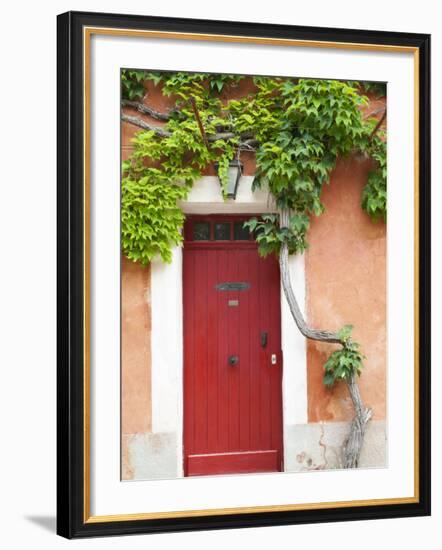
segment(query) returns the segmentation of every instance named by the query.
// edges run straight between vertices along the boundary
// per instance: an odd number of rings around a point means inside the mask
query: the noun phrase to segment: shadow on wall
[[[24,516],[25,519],[49,532],[54,533],[56,532],[56,516],[30,516]]]

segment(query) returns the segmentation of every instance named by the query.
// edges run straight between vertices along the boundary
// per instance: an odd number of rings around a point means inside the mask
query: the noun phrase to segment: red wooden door
[[[233,216],[204,218],[194,217],[186,221],[183,267],[184,341],[184,469],[186,475],[196,475],[276,471],[282,470],[282,364],[280,322],[280,283],[278,263],[273,256],[265,259],[259,257],[256,244],[242,229],[243,220]]]

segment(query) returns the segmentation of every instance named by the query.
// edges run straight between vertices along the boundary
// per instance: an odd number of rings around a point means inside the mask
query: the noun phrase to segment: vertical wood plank
[[[277,364],[271,366],[271,420],[272,432],[270,444],[271,448],[280,449],[280,463],[283,457],[282,418],[282,363],[281,340],[281,306],[280,302],[281,298],[280,291],[280,275],[278,262],[274,261],[271,267],[271,277],[272,283],[270,286],[270,315],[272,330],[272,344],[269,352],[277,354]]]
[[[229,383],[229,451],[239,450],[239,425],[240,421],[239,400],[239,392],[240,370],[242,366],[239,347],[239,307],[229,307],[227,304],[228,330],[228,355],[234,355],[239,356],[239,363],[234,366],[227,364]],[[238,259],[240,251],[236,250],[231,250],[228,256],[229,274],[229,281],[238,281]],[[229,300],[240,300],[240,291],[230,291],[222,293],[226,295],[226,303]]]
[[[185,250],[183,254],[183,327],[184,349],[184,374],[183,378],[184,404],[184,409],[183,413],[184,419],[184,444],[186,451],[185,455],[192,453],[194,448],[194,432],[193,428],[194,410],[194,377],[193,373],[194,355],[194,311],[193,288],[193,278],[195,255],[195,251],[189,250]],[[187,461],[184,460],[185,473],[187,473]]]
[[[218,314],[219,318],[218,327],[218,423],[218,443],[221,451],[229,451],[229,425],[228,421],[229,409],[229,386],[228,373],[229,375],[227,360],[228,355],[227,328],[228,321],[227,312],[227,302],[223,292],[217,292]],[[217,260],[218,282],[228,281],[228,257],[229,251],[223,250],[217,250]]]
[[[260,440],[262,449],[270,448],[271,429],[270,412],[270,358],[271,342],[274,336],[269,316],[270,288],[271,280],[269,276],[269,266],[271,262],[271,258],[260,259],[260,316],[262,325],[268,333],[269,342],[266,348],[261,348],[260,375],[260,415],[261,425]]]
[[[194,338],[195,344],[194,367],[194,429],[195,452],[202,453],[208,452],[207,437],[208,432],[207,419],[207,402],[208,398],[207,393],[207,250],[200,250],[196,255],[195,270],[193,274],[194,286],[194,293],[193,297],[195,310]]]
[[[261,346],[258,344],[261,330],[264,330],[261,324],[259,305],[260,288],[259,277],[260,260],[256,251],[254,253],[250,259],[251,270],[250,275],[251,294],[250,299],[250,317],[249,321],[250,325],[249,357],[250,357],[250,442],[251,450],[260,450],[260,405],[259,401],[260,371],[260,362]]]
[[[207,317],[207,370],[208,404],[207,425],[208,423],[208,446],[209,452],[214,452],[219,450],[218,432],[218,416],[219,412],[218,397],[218,370],[220,366],[218,358],[218,335],[219,327],[218,300],[217,291],[215,287],[218,282],[217,263],[217,257],[218,251],[214,250],[208,250],[207,254],[208,258],[207,287],[208,312]],[[202,326],[200,331],[205,331]]]
[[[250,352],[251,337],[250,330],[251,326],[250,309],[250,300],[253,299],[253,289],[251,286],[250,290],[239,293],[239,353],[240,359],[239,382],[239,446],[240,450],[250,450],[250,444],[250,373],[251,369]],[[251,268],[250,263],[252,259],[251,255],[257,252],[245,250],[240,252],[238,260],[239,280],[250,282],[250,276]]]

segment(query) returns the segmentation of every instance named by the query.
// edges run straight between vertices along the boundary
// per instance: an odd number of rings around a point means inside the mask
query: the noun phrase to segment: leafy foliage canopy
[[[171,258],[171,248],[181,242],[181,230],[184,218],[178,201],[185,200],[191,187],[210,163],[218,162],[218,170],[225,190],[229,162],[243,150],[255,149],[257,168],[253,188],[264,187],[269,190],[279,208],[289,209],[292,213],[289,228],[279,228],[277,217],[271,215],[260,221],[250,221],[249,228],[258,230],[257,237],[261,254],[277,253],[281,242],[287,241],[291,253],[303,252],[307,246],[306,237],[310,216],[322,214],[321,191],[336,163],[337,158],[358,151],[370,156],[375,162],[363,193],[362,208],[374,219],[386,219],[386,145],[382,136],[371,136],[376,119],[364,120],[360,109],[368,102],[358,82],[264,77],[253,77],[254,89],[238,99],[225,100],[223,91],[239,86],[242,76],[179,72],[169,73],[127,70],[122,72],[122,92],[124,98],[135,99],[144,95],[143,82],[150,80],[162,88],[162,94],[177,99],[164,128],[166,135],[151,131],[139,131],[133,141],[134,151],[130,159],[123,164],[122,197],[122,236],[123,252],[131,259],[145,264],[158,254],[167,263]],[[196,106],[211,147],[205,145],[191,102]]]

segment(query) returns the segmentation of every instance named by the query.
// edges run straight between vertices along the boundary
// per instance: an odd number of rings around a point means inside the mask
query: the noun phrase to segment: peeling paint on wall
[[[290,426],[285,441],[287,446],[286,455],[285,471],[296,472],[337,469],[342,469],[343,461],[342,446],[349,433],[350,422],[322,422]],[[359,468],[381,468],[387,466],[386,426],[384,421],[371,421],[368,426],[360,459]]]

